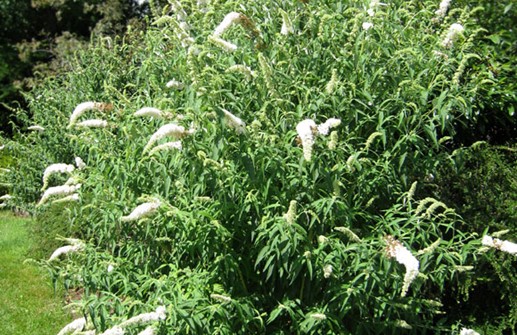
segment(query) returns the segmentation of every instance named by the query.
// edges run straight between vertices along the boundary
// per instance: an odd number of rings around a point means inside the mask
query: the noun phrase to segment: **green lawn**
[[[30,223],[29,219],[15,217],[11,213],[3,211],[0,215],[0,334],[18,335],[50,335],[57,334],[62,327],[71,321],[71,317],[62,309],[63,305],[59,298],[55,296],[49,280],[45,273],[35,266],[30,264],[24,264],[27,251],[30,246],[30,241],[27,229]]]

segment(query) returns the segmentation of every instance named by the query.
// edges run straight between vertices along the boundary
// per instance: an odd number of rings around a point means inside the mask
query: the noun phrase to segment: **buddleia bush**
[[[477,320],[454,318],[444,313],[447,289],[463,290],[479,259],[486,257],[481,242],[511,260],[514,244],[494,236],[484,236],[459,226],[462,217],[428,190],[440,165],[450,157],[443,144],[454,138],[454,120],[470,118],[477,88],[486,84],[482,73],[465,75],[468,60],[479,56],[470,52],[481,29],[471,17],[479,8],[447,8],[442,15],[435,1],[272,2],[172,1],[163,8],[152,2],[153,17],[146,32],[131,32],[116,39],[97,37],[87,51],[79,51],[73,61],[75,70],[52,79],[34,92],[31,124],[43,128],[20,139],[17,155],[20,168],[13,171],[13,196],[37,215],[43,215],[56,206],[72,202],[68,224],[78,230],[43,263],[66,288],[82,289],[83,295],[70,306],[83,317],[66,326],[62,333],[78,330],[89,334],[317,334],[447,333],[476,324]]]

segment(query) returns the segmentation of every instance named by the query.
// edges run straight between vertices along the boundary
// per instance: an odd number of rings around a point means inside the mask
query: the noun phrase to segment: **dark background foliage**
[[[92,32],[99,35],[114,35],[122,33],[130,22],[139,28],[139,21],[148,12],[148,5],[138,5],[135,1],[115,0],[83,0],[79,1],[61,0],[0,0],[0,131],[9,136],[13,134],[13,129],[18,123],[13,116],[18,108],[23,108],[27,106],[22,93],[37,84],[38,79],[54,75],[60,70],[66,69],[63,59],[66,54],[70,54],[81,48],[84,41],[88,41]]]

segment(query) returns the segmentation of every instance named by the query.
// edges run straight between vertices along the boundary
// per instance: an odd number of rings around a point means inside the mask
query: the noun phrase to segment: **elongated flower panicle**
[[[210,36],[209,39],[211,42],[220,47],[224,50],[231,53],[232,52],[236,51],[238,49],[237,45],[236,45],[221,38],[217,36]]]
[[[312,157],[312,153],[314,142],[314,133],[318,132],[318,128],[315,122],[311,119],[305,119],[296,125],[296,130],[301,141],[303,149],[304,160],[310,161]]]
[[[296,223],[297,215],[297,201],[295,200],[291,200],[290,203],[288,211],[284,216],[285,219],[288,224],[291,225],[295,223]]]
[[[411,283],[417,276],[419,272],[419,261],[413,256],[409,250],[391,236],[387,235],[385,239],[387,246],[386,250],[388,257],[394,257],[397,261],[399,263],[404,265],[406,269],[403,286],[401,294],[402,297],[406,296],[409,286]]]
[[[166,83],[166,87],[178,90],[182,90],[184,88],[184,84],[183,83],[176,80],[170,80],[170,81]]]
[[[461,24],[455,23],[450,26],[450,27],[445,38],[442,42],[442,46],[446,48],[449,48],[453,46],[453,42],[457,39],[458,35],[462,33],[464,31],[464,27]]]
[[[157,201],[153,201],[155,202],[147,202],[142,204],[138,206],[127,216],[122,216],[121,219],[122,222],[128,222],[137,221],[143,218],[151,216],[156,213],[160,206],[161,206],[161,202]]]
[[[100,110],[98,111],[111,110],[113,107],[113,105],[108,103],[104,103],[88,101],[89,102],[84,102],[78,105],[77,106],[70,117],[69,126],[71,126],[75,124],[81,115],[85,112],[89,110]]]
[[[118,327],[123,328],[132,325],[138,325],[156,321],[161,321],[166,319],[166,306],[158,306],[154,312],[144,313],[135,316],[119,324]]]
[[[504,240],[499,240],[501,239],[490,237],[492,236],[485,235],[482,239],[482,245],[490,247],[509,253],[513,255],[517,255],[517,244]]]
[[[256,76],[255,72],[251,70],[251,68],[247,66],[241,64],[238,64],[231,66],[225,71],[228,72],[238,72],[243,74],[248,78],[246,79],[251,79],[251,78]]]
[[[99,335],[123,335],[125,334],[125,330],[124,329],[119,327],[120,326],[116,326],[108,329],[104,332]]]
[[[228,303],[232,301],[232,299],[231,297],[219,294],[211,294],[210,297],[215,300],[217,300],[224,303]]]
[[[68,196],[52,201],[52,203],[59,203],[72,202],[76,202],[80,201],[80,197],[79,194],[75,193],[73,194]]]
[[[146,152],[158,141],[166,137],[181,138],[189,134],[189,132],[186,132],[184,127],[178,125],[174,123],[170,123],[159,128],[151,137],[144,149],[144,152]]]
[[[293,25],[286,11],[280,10],[280,12],[282,16],[282,21],[281,34],[286,36],[295,32],[294,31]]]
[[[52,261],[58,258],[59,258],[59,256],[73,252],[77,252],[83,249],[84,248],[84,244],[82,241],[73,239],[76,241],[71,240],[72,244],[70,245],[64,246],[57,249],[53,252],[48,261]]]
[[[237,12],[230,12],[225,16],[223,20],[216,28],[213,33],[214,36],[218,37],[222,35],[231,25],[235,23],[239,23],[242,17],[242,14]]]
[[[98,119],[89,119],[75,124],[75,127],[78,128],[105,128],[108,126],[108,122],[104,120]]]
[[[143,107],[134,113],[134,116],[140,116],[138,117],[147,116],[157,119],[171,118],[170,117],[172,116],[168,113],[164,112],[159,109],[152,107]]]
[[[12,195],[6,194],[2,196],[1,195],[0,200],[6,201],[7,200],[10,200],[14,197],[10,196]]]
[[[37,125],[32,125],[34,126],[30,126],[26,129],[33,131],[43,132],[46,129],[41,126]]]
[[[442,0],[439,6],[439,9],[435,11],[436,16],[437,14],[438,19],[442,19],[446,14],[449,8],[451,0]]]
[[[157,146],[152,149],[149,153],[150,156],[156,153],[156,152],[163,151],[178,150],[182,150],[182,142],[180,141],[175,141],[173,142],[168,142]]]
[[[330,118],[324,123],[317,126],[318,132],[319,134],[327,136],[330,130],[330,129],[338,126],[341,124],[341,120],[336,118]]]
[[[83,316],[83,318],[78,318],[71,322],[61,329],[57,335],[63,335],[75,333],[79,331],[83,330],[86,324],[86,320]]]
[[[79,157],[75,157],[75,162],[78,169],[79,170],[81,170],[85,168],[86,166],[85,162]]]
[[[353,231],[346,227],[336,227],[333,229],[342,233],[348,237],[351,240],[355,242],[361,242],[361,240]]]
[[[58,164],[53,164],[47,167],[44,172],[43,177],[43,185],[42,190],[46,189],[47,185],[48,187],[48,182],[51,175],[59,173],[71,173],[76,169],[73,165],[61,163],[56,163]]]
[[[319,321],[323,321],[327,319],[326,315],[322,313],[314,313],[310,315],[310,317]]]
[[[338,78],[337,71],[336,69],[332,69],[332,73],[330,81],[327,84],[325,88],[326,93],[328,94],[332,94],[338,82]]]
[[[324,273],[324,278],[329,279],[332,274],[333,270],[333,266],[329,264],[327,265],[325,265],[323,269]]]
[[[229,126],[234,129],[238,134],[242,134],[245,133],[246,129],[246,123],[241,119],[230,112],[224,109],[222,109],[223,112]]]
[[[81,184],[77,184],[75,185],[65,185],[53,187],[48,188],[44,193],[41,199],[37,205],[38,206],[39,206],[47,202],[50,198],[55,197],[64,197],[72,194],[76,192],[81,186]]]

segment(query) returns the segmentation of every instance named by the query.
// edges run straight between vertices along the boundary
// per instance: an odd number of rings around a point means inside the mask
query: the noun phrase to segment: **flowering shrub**
[[[466,72],[472,46],[481,30],[470,16],[476,9],[447,7],[434,1],[395,1],[383,3],[362,0],[346,2],[169,2],[146,32],[131,32],[117,40],[99,38],[88,51],[78,53],[74,72],[65,74],[33,93],[33,121],[45,130],[30,133],[14,146],[21,167],[13,173],[13,199],[39,216],[57,205],[50,198],[75,196],[68,210],[81,242],[63,247],[45,264],[67,288],[82,288],[85,294],[72,305],[86,319],[63,328],[90,334],[215,334],[263,333],[314,334],[361,334],[411,332],[416,334],[474,328],[469,319],[454,319],[443,313],[447,288],[462,289],[467,274],[461,272],[486,254],[501,250],[482,250],[482,236],[456,226],[462,219],[428,189],[440,164],[450,157],[443,144],[454,137],[454,121],[471,117],[477,88],[487,85],[481,73]],[[72,163],[81,156],[81,168],[65,170],[73,180],[40,193],[46,166]]]

